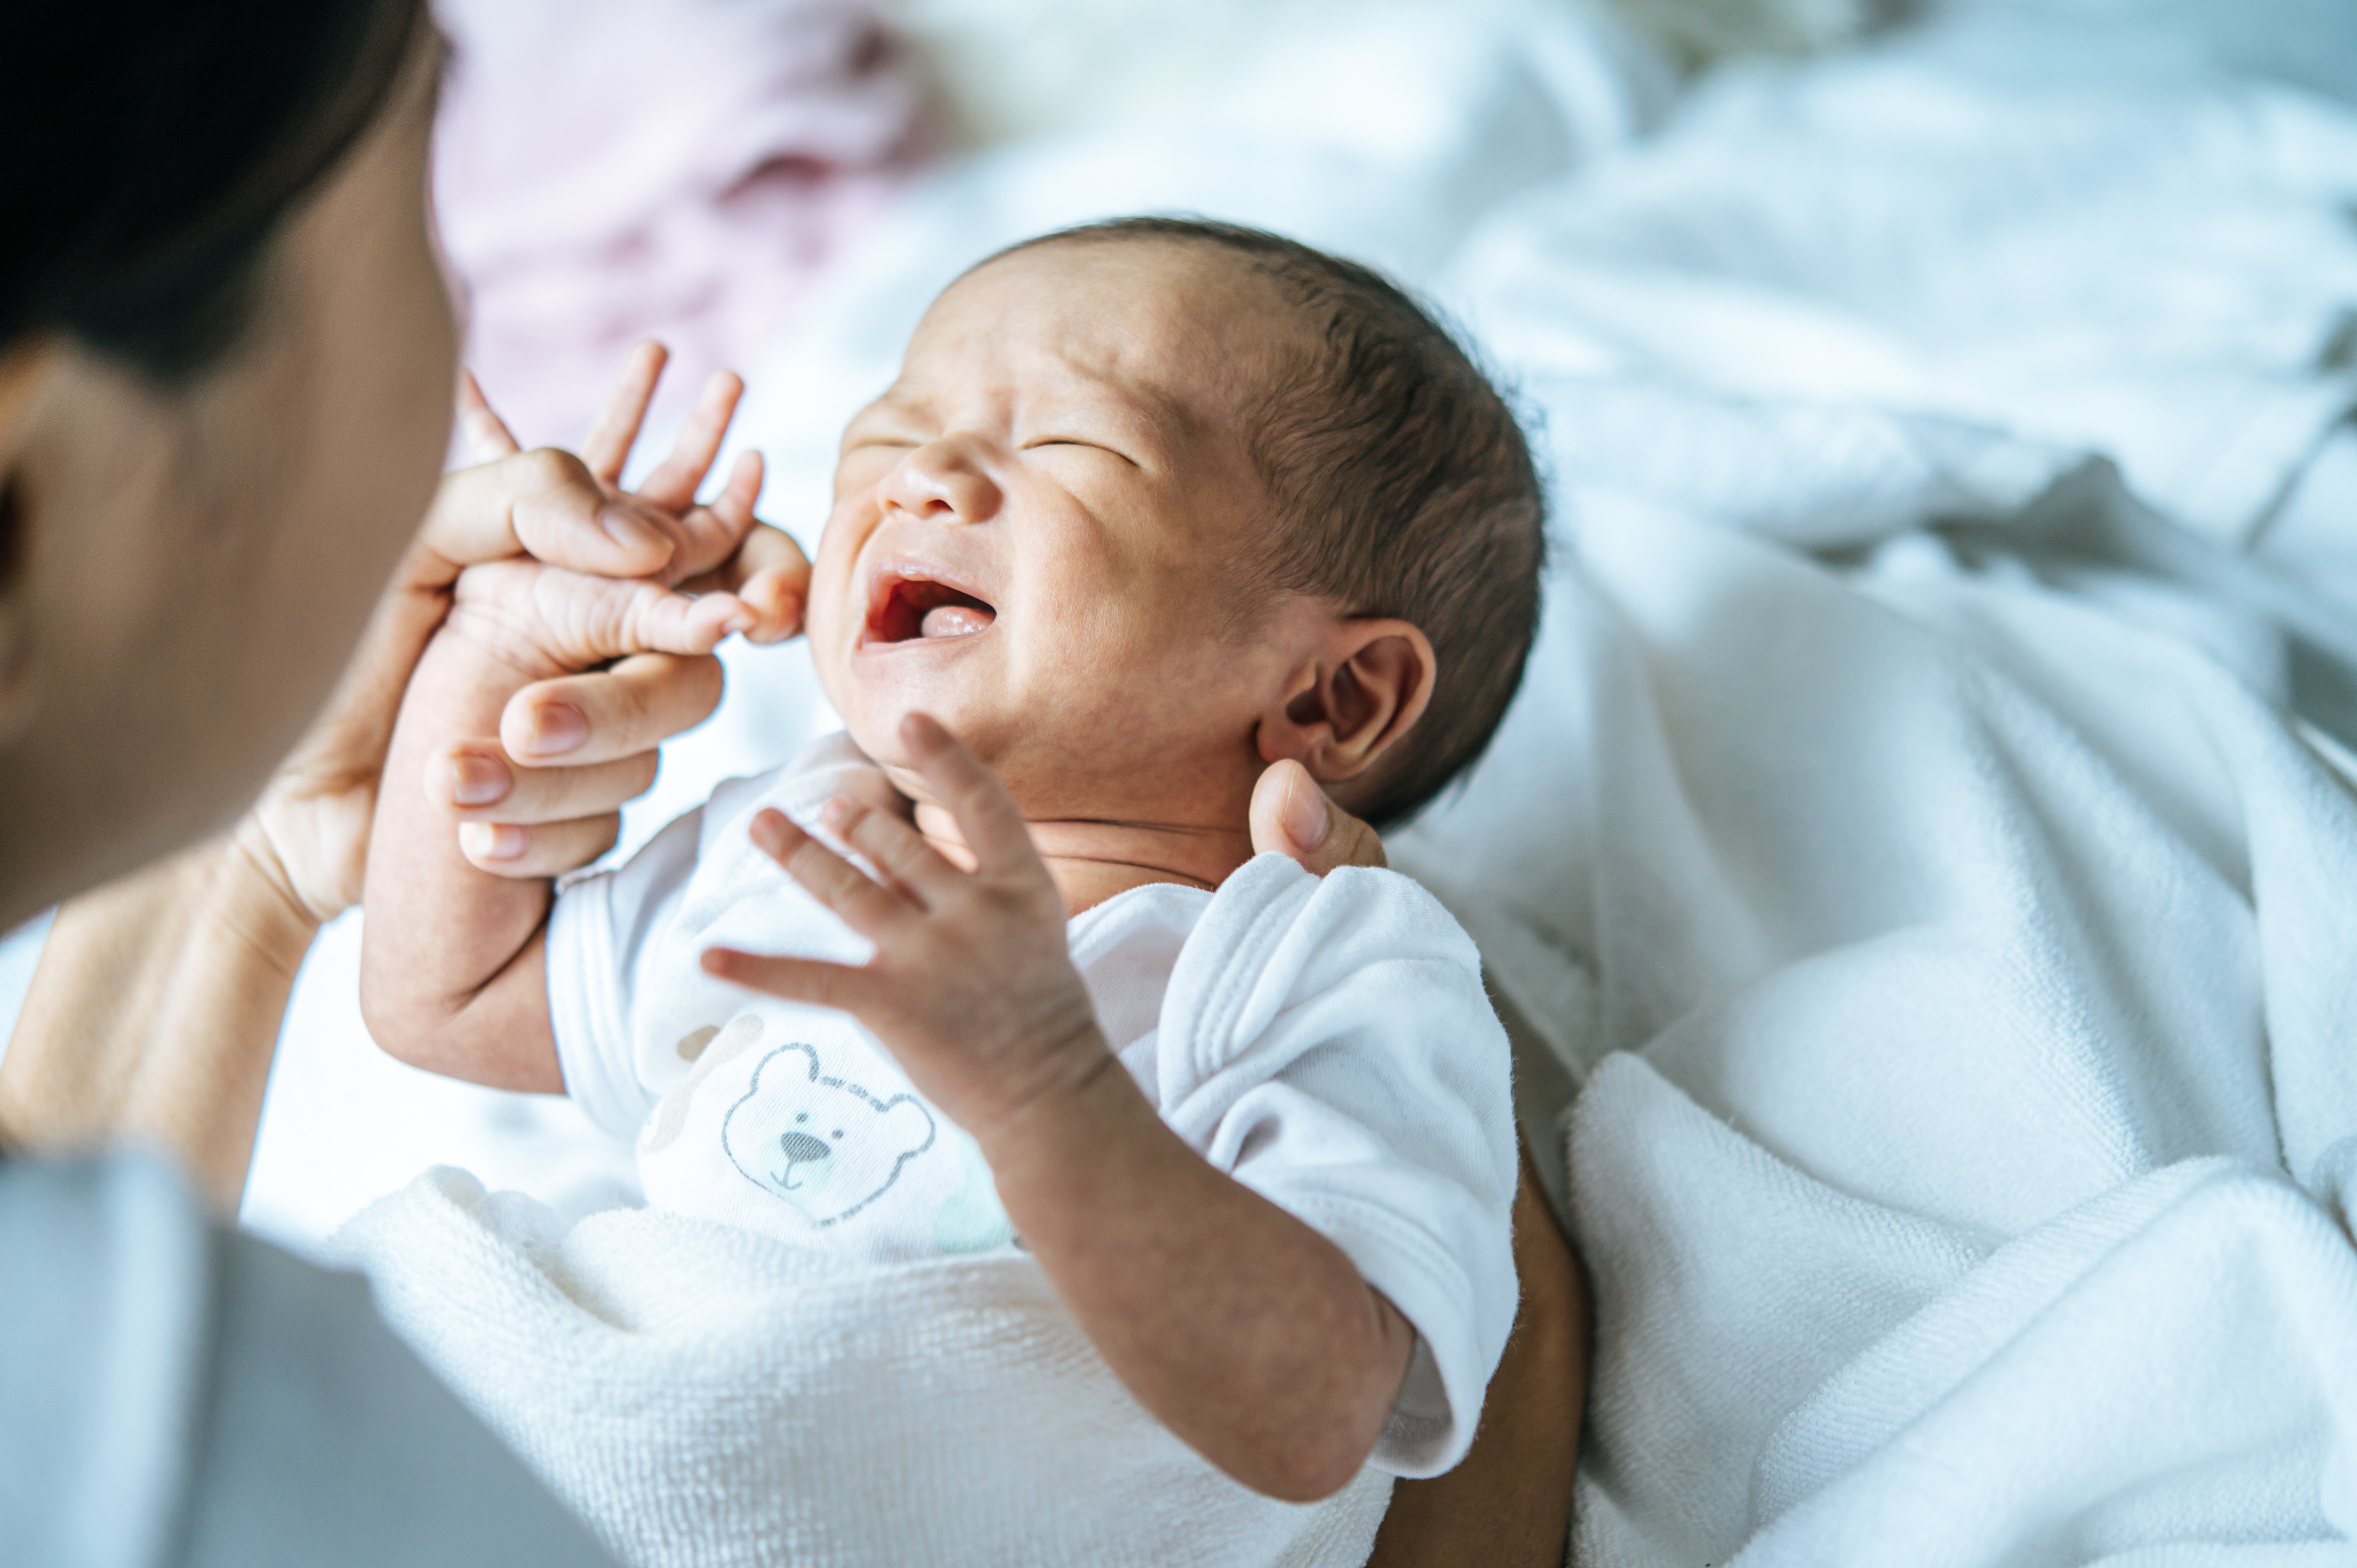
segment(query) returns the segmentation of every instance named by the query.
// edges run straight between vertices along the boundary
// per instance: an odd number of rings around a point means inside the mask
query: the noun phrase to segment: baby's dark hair
[[[1282,525],[1270,532],[1259,561],[1243,564],[1254,585],[1335,603],[1350,618],[1399,618],[1421,628],[1434,647],[1438,672],[1423,718],[1367,776],[1336,791],[1344,804],[1379,827],[1397,825],[1427,803],[1483,752],[1519,684],[1538,619],[1545,543],[1544,497],[1526,438],[1505,398],[1449,330],[1407,293],[1375,271],[1259,229],[1189,218],[1137,216],[1063,230],[1015,246],[1135,242],[1200,244],[1228,252],[1271,283],[1308,318],[1316,350],[1279,356],[1247,416],[1247,446]]]

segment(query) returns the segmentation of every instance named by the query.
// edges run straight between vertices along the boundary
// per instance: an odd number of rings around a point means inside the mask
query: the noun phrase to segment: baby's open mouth
[[[867,639],[871,642],[894,643],[920,639],[951,639],[985,630],[996,619],[996,608],[979,597],[937,580],[893,575],[882,580],[872,601]]]

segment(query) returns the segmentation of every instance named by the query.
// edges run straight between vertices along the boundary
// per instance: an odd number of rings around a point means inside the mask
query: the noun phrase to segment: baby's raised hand
[[[1031,842],[1024,819],[997,780],[962,744],[929,716],[909,715],[900,728],[909,757],[938,800],[954,817],[977,864],[971,873],[955,866],[901,818],[848,800],[829,803],[826,825],[877,870],[873,879],[773,810],[761,812],[752,825],[753,842],[877,950],[864,967],[713,948],[702,959],[712,974],[790,1000],[851,1012],[892,1050],[917,1089],[985,1146],[1041,1101],[1078,1089],[1114,1061],[1069,950],[1064,902]]]
[[[600,521],[639,569],[633,577],[609,577],[571,572],[521,555],[468,569],[455,583],[448,629],[537,681],[636,653],[703,654],[734,631],[758,641],[775,640],[798,631],[809,568],[791,537],[753,519],[763,470],[758,452],[742,455],[720,494],[707,506],[694,497],[716,456],[743,390],[737,377],[716,374],[667,458],[633,491],[619,483],[666,357],[659,345],[638,349],[578,457],[552,449],[529,458],[565,471],[550,475],[552,489],[594,484],[608,499]],[[469,378],[463,387],[463,423],[478,456],[495,460],[515,454],[515,443]],[[528,501],[518,502],[517,532],[529,538]]]

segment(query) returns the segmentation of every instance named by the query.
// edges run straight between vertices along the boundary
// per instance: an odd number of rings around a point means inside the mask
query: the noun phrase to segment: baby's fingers
[[[952,812],[982,869],[1046,875],[1021,814],[997,779],[949,731],[927,714],[910,713],[900,724],[900,738],[916,768],[942,805]]]
[[[716,947],[701,954],[702,968],[716,977],[789,1001],[859,1014],[871,1005],[878,995],[877,976],[866,969],[800,958],[767,956]]]
[[[676,512],[688,509],[718,453],[744,390],[743,381],[732,372],[724,371],[714,373],[668,456],[638,489],[636,493],[658,507]]]
[[[904,897],[877,883],[801,829],[781,812],[772,809],[757,813],[748,832],[754,844],[780,865],[791,877],[856,931],[879,943],[918,911]]]
[[[649,340],[635,346],[581,448],[581,456],[591,470],[608,485],[616,485],[643,424],[645,415],[669,356],[663,345]]]
[[[964,876],[909,823],[899,817],[842,796],[828,801],[823,812],[827,827],[877,869],[895,886],[928,908]]]
[[[461,422],[473,462],[490,462],[521,451],[520,445],[489,402],[471,371],[460,370],[458,402]]]
[[[798,543],[785,532],[765,524],[753,524],[734,553],[718,568],[683,585],[697,591],[719,590],[732,593],[752,616],[755,622],[743,632],[749,642],[770,643],[787,639],[802,631],[812,567]]]
[[[759,452],[748,450],[739,455],[722,490],[708,506],[693,504],[692,495],[683,509],[662,513],[672,519],[678,547],[664,575],[667,581],[676,583],[706,575],[726,567],[749,533],[758,528],[753,510],[759,495],[765,467]],[[649,490],[640,490],[628,497],[634,504],[651,507],[656,503]]]
[[[597,657],[610,658],[643,652],[697,654],[709,652],[729,635],[750,629],[756,622],[752,612],[733,595],[719,593],[694,595],[642,585],[640,596],[630,602],[625,613],[594,639]]]

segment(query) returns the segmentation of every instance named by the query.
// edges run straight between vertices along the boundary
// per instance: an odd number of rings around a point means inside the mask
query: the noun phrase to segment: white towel
[[[1365,1560],[1389,1497],[1390,1478],[1371,1470],[1327,1502],[1299,1507],[1266,1499],[1225,1478],[1161,1428],[1123,1391],[1028,1257],[841,1270],[753,1233],[654,1210],[611,1209],[568,1229],[547,1208],[518,1193],[490,1195],[467,1174],[444,1166],[360,1213],[335,1238],[344,1260],[370,1273],[387,1320],[627,1563],[642,1565],[907,1564],[1358,1564]]]

